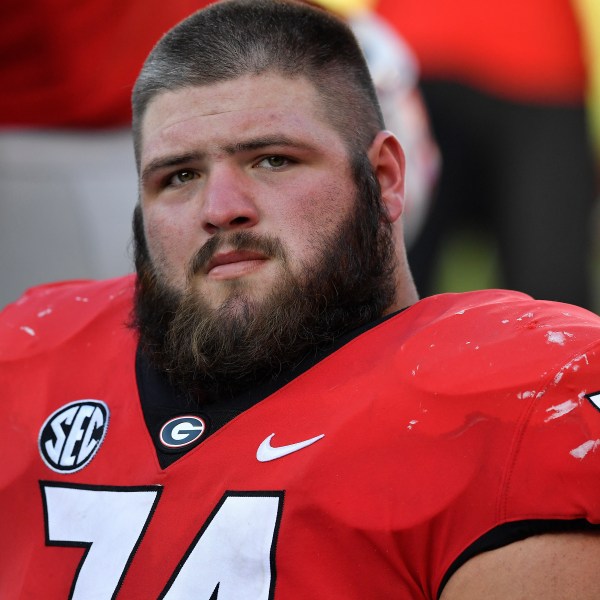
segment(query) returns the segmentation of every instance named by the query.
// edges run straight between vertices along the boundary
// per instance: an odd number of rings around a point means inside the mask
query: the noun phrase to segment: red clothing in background
[[[459,81],[499,96],[514,100],[568,103],[581,103],[585,89],[586,76],[580,32],[569,0],[505,0],[501,2],[482,2],[478,0],[379,0],[376,10],[393,24],[417,54],[424,78]]]
[[[0,77],[4,93],[0,95],[0,126],[63,128],[98,128],[130,125],[130,90],[148,53],[161,35],[186,16],[208,4],[206,0],[52,0],[3,0],[0,21]]]

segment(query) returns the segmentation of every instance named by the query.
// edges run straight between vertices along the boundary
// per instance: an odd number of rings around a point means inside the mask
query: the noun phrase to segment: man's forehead
[[[286,110],[291,113],[309,110],[320,112],[322,101],[314,85],[304,77],[284,77],[275,73],[266,73],[258,75],[245,75],[234,79],[198,86],[188,86],[159,93],[150,101],[143,119],[143,129],[152,129],[157,126],[164,127],[181,118],[207,117],[221,115],[235,117],[236,113],[247,111],[276,110]]]
[[[244,136],[280,132],[307,134],[306,126],[312,123],[311,135],[319,135],[329,130],[329,134],[334,133],[326,118],[323,102],[314,85],[304,77],[289,78],[272,73],[257,75],[247,75],[235,79],[202,86],[192,86],[160,93],[149,104],[142,123],[142,148],[147,151],[158,145],[183,141],[190,135],[206,132],[207,137],[216,137],[222,129],[224,137],[224,143],[231,140],[232,135]]]

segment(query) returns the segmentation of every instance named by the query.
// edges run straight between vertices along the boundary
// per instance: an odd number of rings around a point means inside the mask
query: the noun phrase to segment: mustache
[[[187,271],[188,280],[198,273],[206,269],[209,262],[213,257],[222,247],[226,246],[236,251],[240,251],[245,250],[259,252],[270,258],[281,259],[284,263],[286,260],[286,255],[284,247],[280,240],[272,236],[265,235],[261,235],[248,231],[240,231],[231,233],[216,234],[205,243],[190,260]]]

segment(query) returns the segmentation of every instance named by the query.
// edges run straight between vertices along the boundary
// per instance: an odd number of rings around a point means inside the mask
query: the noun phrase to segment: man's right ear
[[[395,222],[400,218],[404,207],[404,187],[405,159],[403,150],[398,140],[391,132],[383,130],[376,135],[367,153],[381,189],[382,201],[386,206],[390,222]]]

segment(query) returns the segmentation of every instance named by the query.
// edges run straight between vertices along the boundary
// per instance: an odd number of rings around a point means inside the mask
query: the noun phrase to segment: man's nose
[[[208,176],[203,191],[202,214],[202,228],[211,235],[222,231],[250,228],[258,223],[259,215],[257,207],[254,201],[251,189],[251,179],[245,176],[243,170],[229,166],[221,165],[215,167]]]

